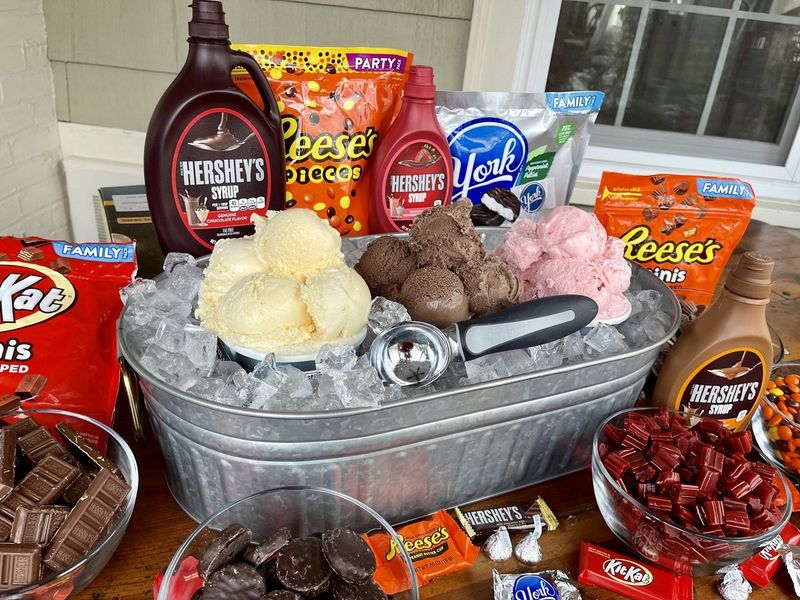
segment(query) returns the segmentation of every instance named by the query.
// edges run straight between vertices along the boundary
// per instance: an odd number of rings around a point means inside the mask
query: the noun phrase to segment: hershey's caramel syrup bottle
[[[144,157],[145,185],[152,218],[162,249],[166,252],[186,252],[196,256],[210,253],[216,240],[253,234],[251,215],[282,208],[285,193],[284,148],[278,108],[266,78],[254,59],[246,53],[231,50],[228,31],[221,2],[209,0],[194,0],[192,19],[189,25],[189,51],[185,65],[161,98],[151,118],[146,137]],[[232,82],[231,71],[238,67],[244,68],[252,78],[265,106],[263,111]]]
[[[762,396],[771,371],[773,356],[771,337],[767,326],[765,312],[772,286],[773,259],[755,252],[748,252],[741,257],[739,263],[728,276],[723,289],[715,302],[683,331],[661,368],[653,394],[653,404],[721,420],[731,430],[745,429]]]

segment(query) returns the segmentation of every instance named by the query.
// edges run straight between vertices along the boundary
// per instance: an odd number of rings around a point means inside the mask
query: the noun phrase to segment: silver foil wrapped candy
[[[506,527],[502,526],[489,537],[484,544],[483,549],[490,560],[494,562],[503,562],[511,558],[513,554],[513,546],[510,536]]]
[[[540,515],[535,515],[534,520],[534,530],[526,535],[524,538],[517,543],[514,549],[514,554],[518,560],[524,564],[530,565],[534,565],[538,563],[542,560],[543,554],[539,541],[542,534],[542,523]]]
[[[719,570],[719,574],[723,576],[717,581],[717,589],[724,600],[747,600],[752,592],[752,587],[749,582],[745,579],[744,575],[737,565]]]

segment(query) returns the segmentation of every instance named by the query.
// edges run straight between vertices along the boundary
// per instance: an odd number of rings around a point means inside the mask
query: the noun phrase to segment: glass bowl
[[[753,433],[759,450],[764,458],[789,476],[792,480],[800,482],[800,420],[796,421],[792,416],[791,410],[800,411],[800,393],[787,394],[779,397],[767,393],[761,398],[761,403],[753,417],[752,424]],[[793,374],[800,375],[800,361],[780,364],[773,368],[770,381],[774,382],[780,378]]]
[[[133,513],[138,487],[139,476],[137,464],[132,451],[123,438],[112,429],[95,419],[74,413],[55,409],[31,409],[2,414],[3,419],[14,417],[30,417],[41,424],[52,428],[57,423],[65,421],[82,434],[88,435],[93,443],[99,442],[104,453],[117,464],[126,481],[131,488],[127,502],[117,519],[103,538],[78,562],[71,567],[59,573],[52,573],[34,584],[0,592],[0,596],[5,600],[61,600],[76,594],[87,586],[102,570],[115,552],[127,528]]]
[[[655,408],[624,409],[608,418],[599,427],[594,438],[592,452],[592,475],[594,492],[599,509],[607,525],[618,538],[643,557],[671,571],[699,576],[710,575],[722,567],[740,562],[752,556],[781,532],[791,516],[791,495],[784,478],[779,478],[787,501],[781,517],[776,525],[760,534],[747,537],[726,537],[703,534],[683,527],[658,515],[631,495],[614,480],[601,461],[599,447],[606,439],[604,429],[608,422],[621,427],[625,416],[634,411],[651,415],[659,411]],[[699,422],[703,419],[680,413]]]
[[[395,558],[400,564],[394,568],[394,574],[404,580],[407,591],[392,596],[393,600],[419,600],[418,585],[411,560],[404,547],[403,543],[394,530],[381,516],[361,502],[342,493],[320,488],[293,486],[261,491],[239,500],[213,514],[192,532],[177,551],[168,566],[161,584],[157,600],[185,600],[192,598],[190,591],[187,597],[186,576],[190,578],[196,577],[196,571],[187,574],[187,565],[193,565],[193,558],[199,558],[205,548],[216,533],[233,523],[240,523],[252,530],[254,540],[262,540],[282,527],[287,527],[294,537],[307,536],[316,536],[327,530],[338,527],[345,527],[362,534],[381,531],[391,536],[400,551]]]

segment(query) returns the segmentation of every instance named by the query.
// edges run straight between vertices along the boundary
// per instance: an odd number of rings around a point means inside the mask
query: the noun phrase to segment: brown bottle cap
[[[724,286],[731,292],[752,299],[768,299],[773,283],[771,278],[774,266],[774,260],[765,254],[754,252],[748,252],[741,256],[738,265],[731,271]]]

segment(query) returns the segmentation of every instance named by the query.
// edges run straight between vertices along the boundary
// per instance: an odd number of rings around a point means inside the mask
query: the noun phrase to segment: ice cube
[[[228,387],[228,383],[219,378],[211,377],[203,377],[196,384],[189,389],[190,393],[206,400],[213,401],[218,401],[218,397],[224,397]]]
[[[634,316],[618,326],[618,330],[623,334],[629,346],[636,348],[642,347],[648,344],[650,341],[643,328],[643,319]]]
[[[233,378],[236,373],[240,372],[244,373],[244,371],[238,363],[232,361],[218,360],[214,364],[211,376],[221,379],[227,383],[231,383]]]
[[[280,390],[288,394],[291,398],[298,399],[310,398],[314,392],[308,373],[289,365],[285,365],[285,380]]]
[[[282,386],[287,377],[286,372],[277,366],[274,353],[268,353],[265,357],[255,368],[252,374],[255,378],[265,382],[277,388]]]
[[[647,289],[637,292],[635,297],[642,304],[644,309],[650,312],[653,312],[658,310],[661,304],[662,297],[662,293],[656,290]]]
[[[580,331],[577,331],[563,338],[562,343],[562,351],[566,360],[574,360],[583,358],[584,347],[583,338]]]
[[[184,325],[171,318],[162,318],[157,325],[153,342],[165,350],[174,353],[181,351],[184,347]]]
[[[170,291],[180,298],[190,302],[194,302],[203,278],[203,273],[201,269],[194,265],[180,263],[175,265],[169,275],[158,282],[158,287]]]
[[[135,300],[131,298],[124,314],[124,321],[128,327],[141,327],[156,322],[162,313],[147,302]]]
[[[650,318],[644,321],[642,327],[645,334],[650,341],[656,341],[663,340],[666,335],[666,327],[656,319]]]
[[[156,282],[150,279],[136,278],[133,282],[120,290],[120,297],[123,303],[126,304],[131,300],[143,299],[155,292],[156,286]]]
[[[407,309],[403,305],[380,296],[376,296],[372,301],[368,319],[369,328],[377,335],[397,324],[412,320]]]
[[[187,325],[183,327],[184,337],[184,350],[189,360],[201,370],[204,374],[209,374],[213,368],[216,359],[217,343],[217,335],[197,325]]]
[[[180,354],[172,353],[155,344],[151,344],[142,356],[141,360],[142,364],[148,371],[161,379],[166,383],[185,391],[191,388],[199,381],[201,376],[196,368],[187,357]]]
[[[625,337],[615,328],[606,324],[601,323],[591,329],[584,338],[585,344],[601,355],[607,355],[613,353],[623,352],[629,349],[625,341]]]
[[[634,295],[630,293],[626,293],[625,295],[630,304],[631,308],[631,312],[629,318],[641,312],[643,307],[641,301]]]
[[[128,325],[125,329],[125,339],[130,349],[137,355],[141,356],[153,342],[155,335],[155,328],[150,324],[139,327],[135,327]]]
[[[530,363],[526,369],[529,370],[537,371],[561,366],[564,358],[564,354],[562,348],[562,340],[558,340],[529,348],[530,358]]]
[[[177,265],[183,265],[196,266],[196,260],[192,255],[185,253],[171,252],[166,255],[163,265],[164,273],[172,273],[174,269]]]
[[[316,358],[316,368],[323,373],[339,371],[348,371],[354,367],[357,359],[356,351],[354,347],[350,345],[335,345],[325,344],[319,351]]]

